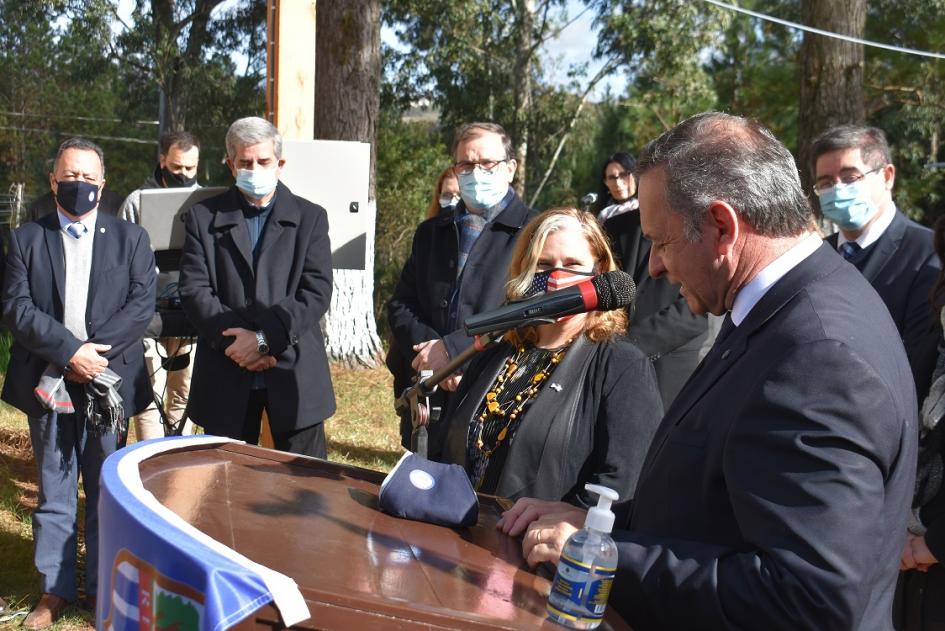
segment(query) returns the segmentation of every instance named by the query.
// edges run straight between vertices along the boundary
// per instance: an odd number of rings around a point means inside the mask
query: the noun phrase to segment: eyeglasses
[[[494,160],[487,159],[478,161],[463,161],[455,163],[453,167],[456,174],[467,174],[471,173],[476,169],[486,173],[491,174],[496,168],[500,164],[508,161],[508,159]]]
[[[625,172],[619,172],[619,173],[606,176],[604,179],[607,182],[613,183],[621,179],[626,179],[632,176],[632,173],[623,171]]]
[[[842,175],[839,178],[826,176],[820,178],[813,184],[813,189],[816,194],[821,194],[833,187],[839,182],[845,185],[850,185],[860,181],[868,175],[883,169],[886,165],[882,165],[863,173],[855,171]]]

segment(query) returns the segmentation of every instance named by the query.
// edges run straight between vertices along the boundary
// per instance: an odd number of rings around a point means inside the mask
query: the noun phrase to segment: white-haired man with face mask
[[[250,117],[234,121],[226,135],[227,163],[236,181],[229,191],[199,203],[188,213],[181,265],[180,288],[184,310],[199,334],[187,414],[208,433],[258,443],[262,411],[267,410],[276,449],[326,458],[323,421],[335,412],[335,401],[319,321],[329,308],[332,289],[331,251],[326,210],[295,195],[278,180],[285,162],[282,156],[282,136],[275,127],[262,118]]]

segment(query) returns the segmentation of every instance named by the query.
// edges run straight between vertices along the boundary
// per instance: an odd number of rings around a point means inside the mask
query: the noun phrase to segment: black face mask
[[[82,216],[94,209],[98,205],[99,197],[99,189],[97,185],[76,179],[75,181],[57,181],[56,200],[63,209],[74,216]]]
[[[170,172],[166,167],[162,167],[161,172],[164,185],[169,188],[192,187],[196,182],[196,176],[187,178],[183,175]]]

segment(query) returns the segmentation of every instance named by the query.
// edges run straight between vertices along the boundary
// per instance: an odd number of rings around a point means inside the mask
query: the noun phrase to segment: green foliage
[[[945,65],[939,60],[867,48],[866,61],[867,107],[869,122],[885,130],[892,146],[897,172],[895,193],[897,205],[910,216],[929,225],[945,213],[945,169],[927,169],[927,163],[945,161],[945,152],[940,148],[945,125]],[[924,50],[945,51],[945,0],[873,0],[869,5],[866,37],[891,44]]]
[[[237,117],[264,111],[263,79],[265,70],[265,2],[245,0],[217,9],[203,28],[185,16],[221,4],[204,0],[137,2],[126,25],[117,18],[117,0],[62,0],[38,2],[0,1],[0,99],[0,191],[14,182],[26,182],[27,199],[48,191],[47,174],[57,146],[68,136],[84,135],[104,147],[108,187],[123,195],[138,187],[153,168],[157,153],[161,77],[169,65],[177,72],[181,110],[188,128],[202,138],[203,152],[200,180],[208,184],[229,182],[230,176],[221,162],[225,129]],[[177,37],[165,36],[160,19],[177,20]],[[172,10],[170,15],[157,19],[152,15],[152,8]],[[199,28],[206,34],[202,39],[190,39]]]

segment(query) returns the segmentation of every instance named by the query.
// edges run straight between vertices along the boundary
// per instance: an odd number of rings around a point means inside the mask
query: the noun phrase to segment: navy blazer
[[[916,402],[906,355],[885,306],[863,277],[828,246],[824,245],[778,281],[730,335],[715,345],[665,415],[644,462],[627,531],[618,531],[619,567],[611,600],[635,629],[890,629],[893,596],[914,482],[917,441]]]
[[[937,312],[932,309],[929,302],[930,292],[942,268],[933,247],[933,232],[909,219],[897,210],[895,217],[890,225],[877,241],[851,262],[871,284],[885,303],[902,338],[912,370],[918,394],[918,400],[922,401],[928,392],[931,375],[937,359],[937,346],[941,333],[938,324]],[[837,248],[838,237],[836,233],[826,238],[833,248]]]
[[[274,431],[286,432],[318,424],[335,412],[335,402],[324,343],[319,323],[329,308],[332,292],[332,266],[327,214],[323,208],[293,194],[287,186],[279,182],[274,203],[259,244],[258,261],[254,270],[252,249],[237,187],[197,204],[186,214],[184,243],[180,273],[180,291],[185,312],[199,334],[187,413],[190,418],[211,433],[231,433],[242,425],[255,374],[245,370],[226,356],[224,351],[234,338],[221,335],[226,328],[263,329],[278,365],[261,373],[268,393],[269,422]]]
[[[14,231],[11,235],[6,264],[3,298],[3,320],[15,339],[1,398],[31,417],[38,417],[47,412],[32,393],[48,363],[64,368],[83,343],[65,328],[63,307],[65,274],[61,229],[57,213],[51,213]],[[144,362],[142,336],[155,311],[155,275],[154,258],[147,233],[139,227],[99,211],[96,221],[86,317],[88,341],[113,346],[102,355],[109,361],[109,368],[123,379],[119,389],[127,415],[137,414],[154,400]]]

